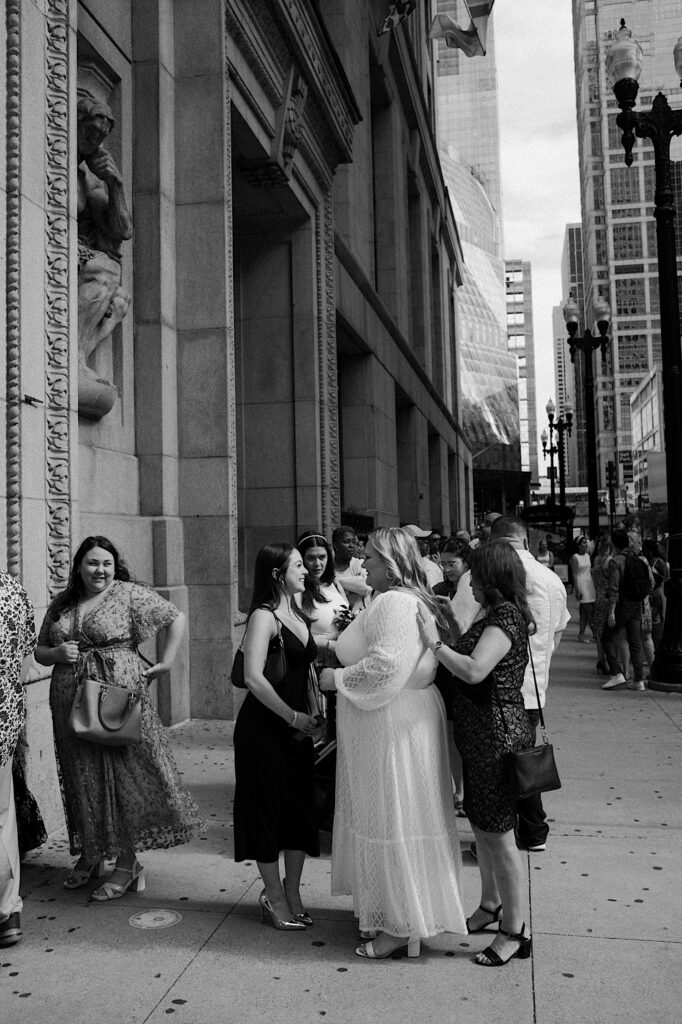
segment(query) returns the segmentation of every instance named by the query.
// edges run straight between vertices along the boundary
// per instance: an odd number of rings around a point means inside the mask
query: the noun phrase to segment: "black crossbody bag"
[[[494,688],[504,727],[507,750],[503,756],[503,765],[512,794],[517,800],[561,788],[561,783],[555,761],[553,747],[549,742],[545,726],[530,643],[528,648],[537,698],[539,717],[543,740],[542,744],[520,751],[512,751],[509,731],[497,686],[497,682],[493,671]]]

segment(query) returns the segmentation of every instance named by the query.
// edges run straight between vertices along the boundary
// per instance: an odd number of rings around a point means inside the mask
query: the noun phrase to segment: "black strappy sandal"
[[[500,927],[498,932],[504,935],[519,942],[519,948],[509,956],[506,960],[502,960],[495,950],[491,946],[485,949],[474,958],[474,962],[481,966],[498,967],[507,963],[512,959],[516,958],[521,959],[526,959],[530,957],[532,950],[532,936],[525,936],[525,921],[519,934],[508,932]],[[478,959],[485,956],[486,960]]]
[[[484,931],[491,925],[499,921],[501,917],[502,904],[493,909],[487,908],[481,904],[478,909],[491,916],[491,920],[480,927],[473,929],[470,926],[471,918],[466,919],[467,932],[470,934],[476,934]]]

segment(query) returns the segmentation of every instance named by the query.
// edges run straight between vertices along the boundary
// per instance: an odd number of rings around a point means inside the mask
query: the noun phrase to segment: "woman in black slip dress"
[[[310,633],[307,617],[297,606],[293,597],[303,592],[307,573],[299,552],[287,544],[271,544],[260,549],[255,562],[253,596],[243,645],[245,682],[249,691],[239,712],[234,733],[236,787],[234,805],[235,861],[255,860],[265,887],[259,899],[264,919],[280,930],[301,931],[313,922],[302,906],[299,888],[305,855],[319,856],[319,840],[315,813],[313,740],[319,728],[317,721],[306,712],[309,669],[316,656],[316,644]],[[281,630],[287,666],[285,678],[274,686],[263,676],[266,658],[279,647],[278,622]],[[281,880],[279,858],[283,851],[285,875]]]

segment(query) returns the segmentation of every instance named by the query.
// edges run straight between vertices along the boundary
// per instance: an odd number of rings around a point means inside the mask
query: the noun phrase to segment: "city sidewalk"
[[[418,960],[363,961],[353,955],[356,936],[349,900],[331,898],[329,847],[305,868],[304,900],[316,923],[302,934],[280,933],[261,923],[256,903],[261,888],[254,865],[232,862],[231,809],[233,790],[231,724],[194,721],[170,731],[184,779],[210,820],[208,835],[182,848],[143,854],[148,890],[106,905],[88,903],[88,889],[67,893],[60,884],[71,859],[63,831],[26,859],[23,874],[23,943],[0,951],[0,1019],[6,1024],[128,1024],[172,1019],[179,1024],[251,1023],[306,1024],[323,1018],[331,1024],[358,1024],[467,1021],[473,1024],[619,1024],[679,1022],[682,1003],[682,886],[680,868],[682,817],[682,696],[652,692],[601,692],[594,646],[578,644],[575,615],[553,665],[547,718],[564,786],[545,800],[552,828],[546,853],[523,855],[528,874],[529,918],[535,940],[532,961],[514,961],[499,970],[472,965],[471,954],[487,945],[486,936],[450,936],[428,945]],[[463,877],[465,907],[471,913],[479,901],[477,864],[465,853]],[[467,849],[472,835],[462,819],[462,848]]]

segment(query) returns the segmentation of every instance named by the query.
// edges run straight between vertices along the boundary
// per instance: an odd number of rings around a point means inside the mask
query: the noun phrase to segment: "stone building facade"
[[[434,144],[433,53],[421,12],[387,35],[376,35],[387,6],[378,0],[7,0],[0,50],[6,116],[1,127],[6,164],[0,216],[4,239],[2,311],[6,326],[3,459],[7,510],[2,530],[9,570],[23,579],[41,617],[51,597],[64,587],[72,553],[84,535],[103,532],[121,548],[135,576],[156,586],[189,615],[185,644],[171,674],[158,682],[158,704],[165,722],[234,715],[228,665],[244,624],[254,553],[265,540],[293,540],[306,527],[329,531],[344,518],[368,524],[472,525],[471,456],[460,423],[455,325],[456,287],[461,280],[462,252]],[[50,759],[48,681],[37,668],[29,692],[29,737],[35,755]],[[83,209],[92,198],[94,212],[89,236],[83,225]]]

